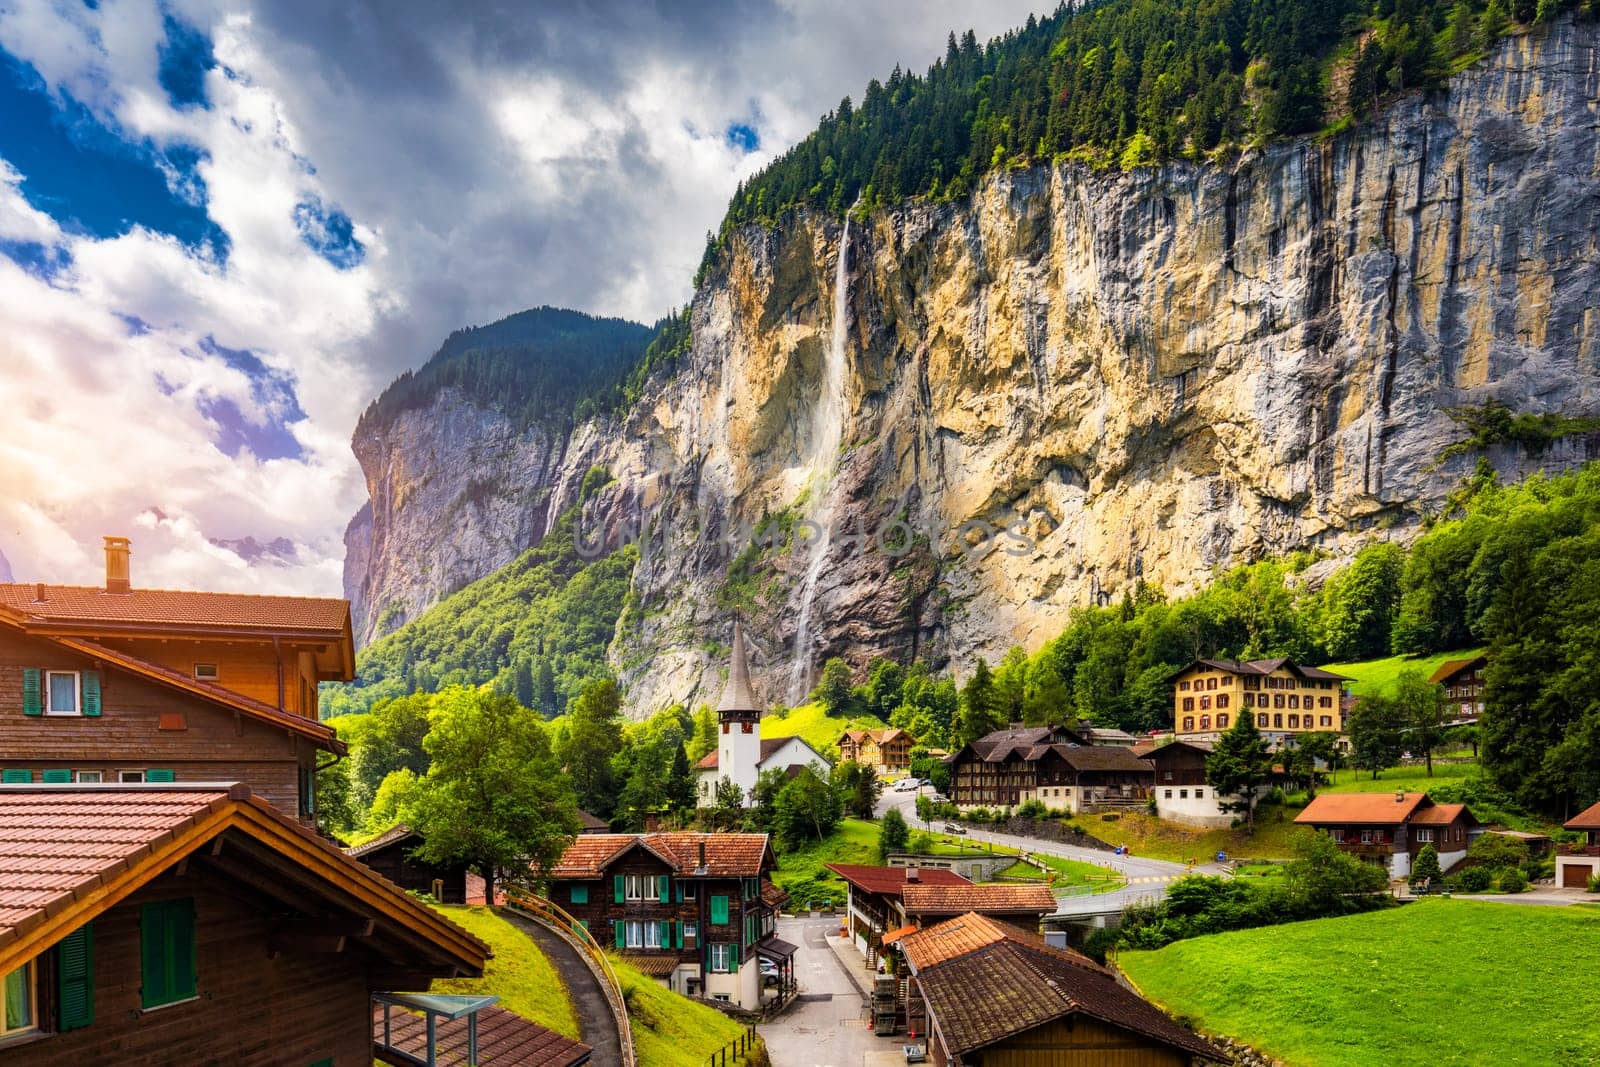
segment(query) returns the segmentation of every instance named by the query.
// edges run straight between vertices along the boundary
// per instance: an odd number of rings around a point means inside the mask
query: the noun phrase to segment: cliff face
[[[840,221],[802,213],[775,231],[740,231],[693,301],[694,351],[676,376],[655,386],[622,425],[587,423],[564,442],[514,437],[446,393],[378,440],[355,443],[372,489],[371,517],[353,522],[346,578],[369,636],[389,604],[407,613],[510,558],[575,498],[585,470],[603,463],[618,479],[589,506],[594,527],[610,529],[641,511],[657,519],[634,578],[641,607],[611,650],[636,711],[715,695],[721,665],[702,646],[726,638],[728,602],[745,605],[758,685],[769,699],[790,699],[825,655],[994,656],[1014,642],[1033,647],[1058,631],[1073,607],[1116,595],[1140,578],[1177,590],[1199,583],[1217,566],[1312,545],[1343,556],[1374,536],[1405,536],[1472,465],[1471,455],[1438,464],[1440,450],[1463,434],[1442,409],[1498,397],[1515,410],[1600,414],[1600,175],[1593,100],[1600,96],[1600,35],[1571,21],[1508,42],[1444,93],[1407,97],[1373,122],[1331,138],[1284,143],[1225,165],[1173,165],[1105,176],[1067,165],[997,173],[963,204],[911,204],[852,223],[840,278]],[[834,528],[826,547],[759,554],[758,581],[727,580],[743,544],[729,532],[786,509]],[[1588,459],[1589,444],[1576,439],[1535,457],[1498,449],[1490,457],[1507,475]],[[836,443],[816,409],[842,412]],[[894,522],[920,531],[909,553]]]

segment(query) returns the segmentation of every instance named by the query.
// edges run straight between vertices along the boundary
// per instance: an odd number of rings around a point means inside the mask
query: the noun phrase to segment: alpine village
[[[344,535],[343,595],[304,596],[258,565],[235,591],[155,588],[164,519],[133,515],[74,551],[94,572],[19,564],[0,589],[0,1067],[62,1065],[983,1067],[1600,1065],[1600,416],[1600,5],[1587,0],[1092,0],[1065,4],[985,42],[958,30],[926,72],[886,71],[740,183],[707,239],[689,303],[650,326],[543,306],[456,332],[367,406],[352,439],[367,495]]]

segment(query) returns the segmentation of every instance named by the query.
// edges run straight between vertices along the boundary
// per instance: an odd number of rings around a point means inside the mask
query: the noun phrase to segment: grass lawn
[[[494,994],[500,997],[500,1005],[523,1017],[573,1039],[580,1039],[580,1028],[569,994],[556,969],[528,935],[486,907],[438,906],[438,911],[493,947],[494,957],[488,961],[483,979],[435,980],[431,992],[462,995]]]
[[[1355,696],[1380,695],[1391,690],[1399,674],[1405,669],[1417,669],[1427,678],[1437,667],[1448,660],[1469,658],[1480,653],[1483,649],[1469,649],[1421,657],[1404,655],[1360,662],[1328,665],[1325,669],[1353,679],[1350,688]]]
[[[761,734],[763,738],[774,738],[798,736],[813,748],[824,755],[831,755],[841,733],[848,729],[878,729],[888,725],[873,715],[841,718],[829,716],[820,704],[813,703],[794,707],[784,716],[769,715],[761,720]]]
[[[1209,863],[1218,851],[1225,851],[1229,857],[1288,858],[1294,856],[1294,839],[1310,832],[1292,823],[1300,809],[1269,805],[1257,809],[1255,834],[1249,836],[1241,829],[1204,829],[1186,826],[1142,813],[1127,813],[1110,822],[1095,816],[1081,816],[1074,821],[1087,833],[1111,844],[1127,846],[1133,855],[1178,862],[1187,862],[1192,859]]]
[[[778,868],[773,875],[774,882],[794,897],[793,907],[800,909],[826,902],[842,906],[846,896],[845,883],[823,867],[824,862],[874,865],[878,863],[877,846],[879,831],[876,823],[846,817],[841,821],[833,834],[821,841],[809,843],[802,849],[778,852]]]
[[[621,983],[636,1047],[638,1063],[650,1067],[702,1067],[714,1053],[744,1032],[741,1024],[714,1009],[675,994],[611,955],[611,961]]]
[[[1477,763],[1442,763],[1435,759],[1432,778],[1428,777],[1426,767],[1421,764],[1400,766],[1381,770],[1375,780],[1371,772],[1349,768],[1334,772],[1333,780],[1319,788],[1319,792],[1351,793],[1393,792],[1400,789],[1410,792],[1426,792],[1431,786],[1460,784],[1464,779],[1476,777],[1480,771]]]
[[[1600,915],[1586,909],[1531,907],[1459,900],[1431,900],[1386,911],[1222,934],[1178,942],[1156,952],[1122,953],[1117,962],[1145,995],[1209,1033],[1234,1037],[1297,1067],[1401,1067],[1443,1064],[1530,1065],[1600,1063],[1600,1030],[1588,1023],[1586,1011],[1593,998],[1592,962],[1600,958]]]
[[[1056,878],[1051,887],[1058,892],[1073,887],[1089,885],[1094,893],[1102,893],[1121,888],[1127,883],[1119,873],[1095,864],[1034,853],[1034,858],[1055,872]],[[1044,876],[1036,867],[1019,862],[997,873],[1005,877],[1040,880]]]

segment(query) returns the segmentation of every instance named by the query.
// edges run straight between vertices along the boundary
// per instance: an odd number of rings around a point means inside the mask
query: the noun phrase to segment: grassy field
[[[1051,887],[1058,892],[1074,887],[1089,885],[1094,893],[1109,892],[1123,887],[1127,882],[1120,874],[1095,864],[1074,860],[1042,855],[1035,853],[1034,858],[1052,870],[1057,875]],[[997,873],[1008,878],[1042,879],[1042,873],[1035,867],[1019,862]]]
[[[435,980],[432,992],[452,994],[492,994],[500,996],[500,1006],[575,1040],[580,1037],[579,1024],[569,994],[556,969],[529,936],[486,907],[439,906],[438,910],[450,919],[493,947],[494,957],[487,963],[484,979]]]
[[[1479,769],[1476,763],[1441,763],[1436,759],[1431,779],[1427,774],[1425,766],[1418,764],[1385,769],[1374,779],[1371,772],[1351,768],[1334,772],[1331,782],[1319,788],[1319,792],[1347,793],[1392,792],[1401,789],[1410,792],[1426,792],[1430,786],[1459,784],[1465,779],[1478,776]]]
[[[1589,1024],[1585,1005],[1592,1003],[1592,963],[1600,957],[1600,915],[1587,909],[1527,907],[1486,902],[1429,900],[1397,909],[1210,936],[1175,943],[1157,952],[1123,953],[1117,962],[1146,995],[1207,1032],[1246,1041],[1267,1056],[1302,1067],[1399,1067],[1435,1065],[1530,1065],[1600,1063],[1600,1030]]]
[[[1420,657],[1402,655],[1354,663],[1328,665],[1325,669],[1354,679],[1349,687],[1356,696],[1380,695],[1389,691],[1400,673],[1407,669],[1419,669],[1425,677],[1430,676],[1439,665],[1449,660],[1468,658],[1479,654],[1483,649],[1470,649]]]
[[[821,754],[832,756],[841,733],[848,729],[876,729],[884,727],[885,723],[874,716],[859,716],[847,718],[837,718],[828,715],[820,704],[808,704],[793,708],[784,716],[769,715],[761,720],[761,734],[763,738],[773,738],[798,736]]]
[[[878,826],[874,823],[847,817],[842,820],[834,833],[822,841],[809,843],[805,848],[778,853],[778,868],[773,875],[774,882],[792,895],[796,908],[829,902],[842,905],[846,895],[845,883],[823,867],[823,863],[862,864],[877,864]]]
[[[1127,846],[1133,855],[1178,862],[1211,861],[1220,850],[1231,857],[1288,858],[1294,855],[1294,839],[1310,831],[1292,824],[1300,809],[1268,805],[1257,810],[1255,834],[1247,836],[1243,830],[1194,828],[1140,813],[1123,814],[1114,821],[1105,821],[1096,816],[1079,817],[1076,821],[1087,833],[1111,844]]]
[[[635,1042],[639,1064],[651,1067],[702,1067],[714,1053],[744,1032],[742,1025],[714,1009],[673,993],[657,982],[641,974],[611,954],[611,961],[621,983]]]

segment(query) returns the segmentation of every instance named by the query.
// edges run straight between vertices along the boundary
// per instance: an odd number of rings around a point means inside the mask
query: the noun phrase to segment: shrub
[[[1114,812],[1108,812],[1101,815],[1101,820],[1105,822],[1114,822],[1120,820],[1120,813]]]
[[[1027,819],[1041,819],[1047,817],[1048,810],[1042,801],[1035,798],[1026,801],[1017,808],[1015,813],[1017,817]]]
[[[1426,880],[1431,884],[1440,880],[1443,874],[1439,861],[1437,851],[1432,843],[1424,845],[1419,852],[1417,861],[1410,875],[1410,884],[1416,885]]]
[[[976,807],[966,813],[965,818],[969,821],[977,823],[988,823],[994,821],[994,813],[989,808],[983,807]]]
[[[1590,877],[1588,883],[1587,891],[1591,893],[1600,893],[1600,873]]]
[[[1528,850],[1526,844],[1521,840],[1494,833],[1483,833],[1469,847],[1468,858],[1478,865],[1491,868],[1520,866],[1528,860]]]
[[[1475,893],[1487,891],[1492,883],[1492,876],[1488,868],[1480,867],[1471,867],[1462,871],[1458,879],[1459,885],[1462,892]]]
[[[1504,893],[1520,893],[1528,889],[1528,881],[1526,875],[1518,868],[1508,868],[1501,873],[1500,880],[1500,890]]]

